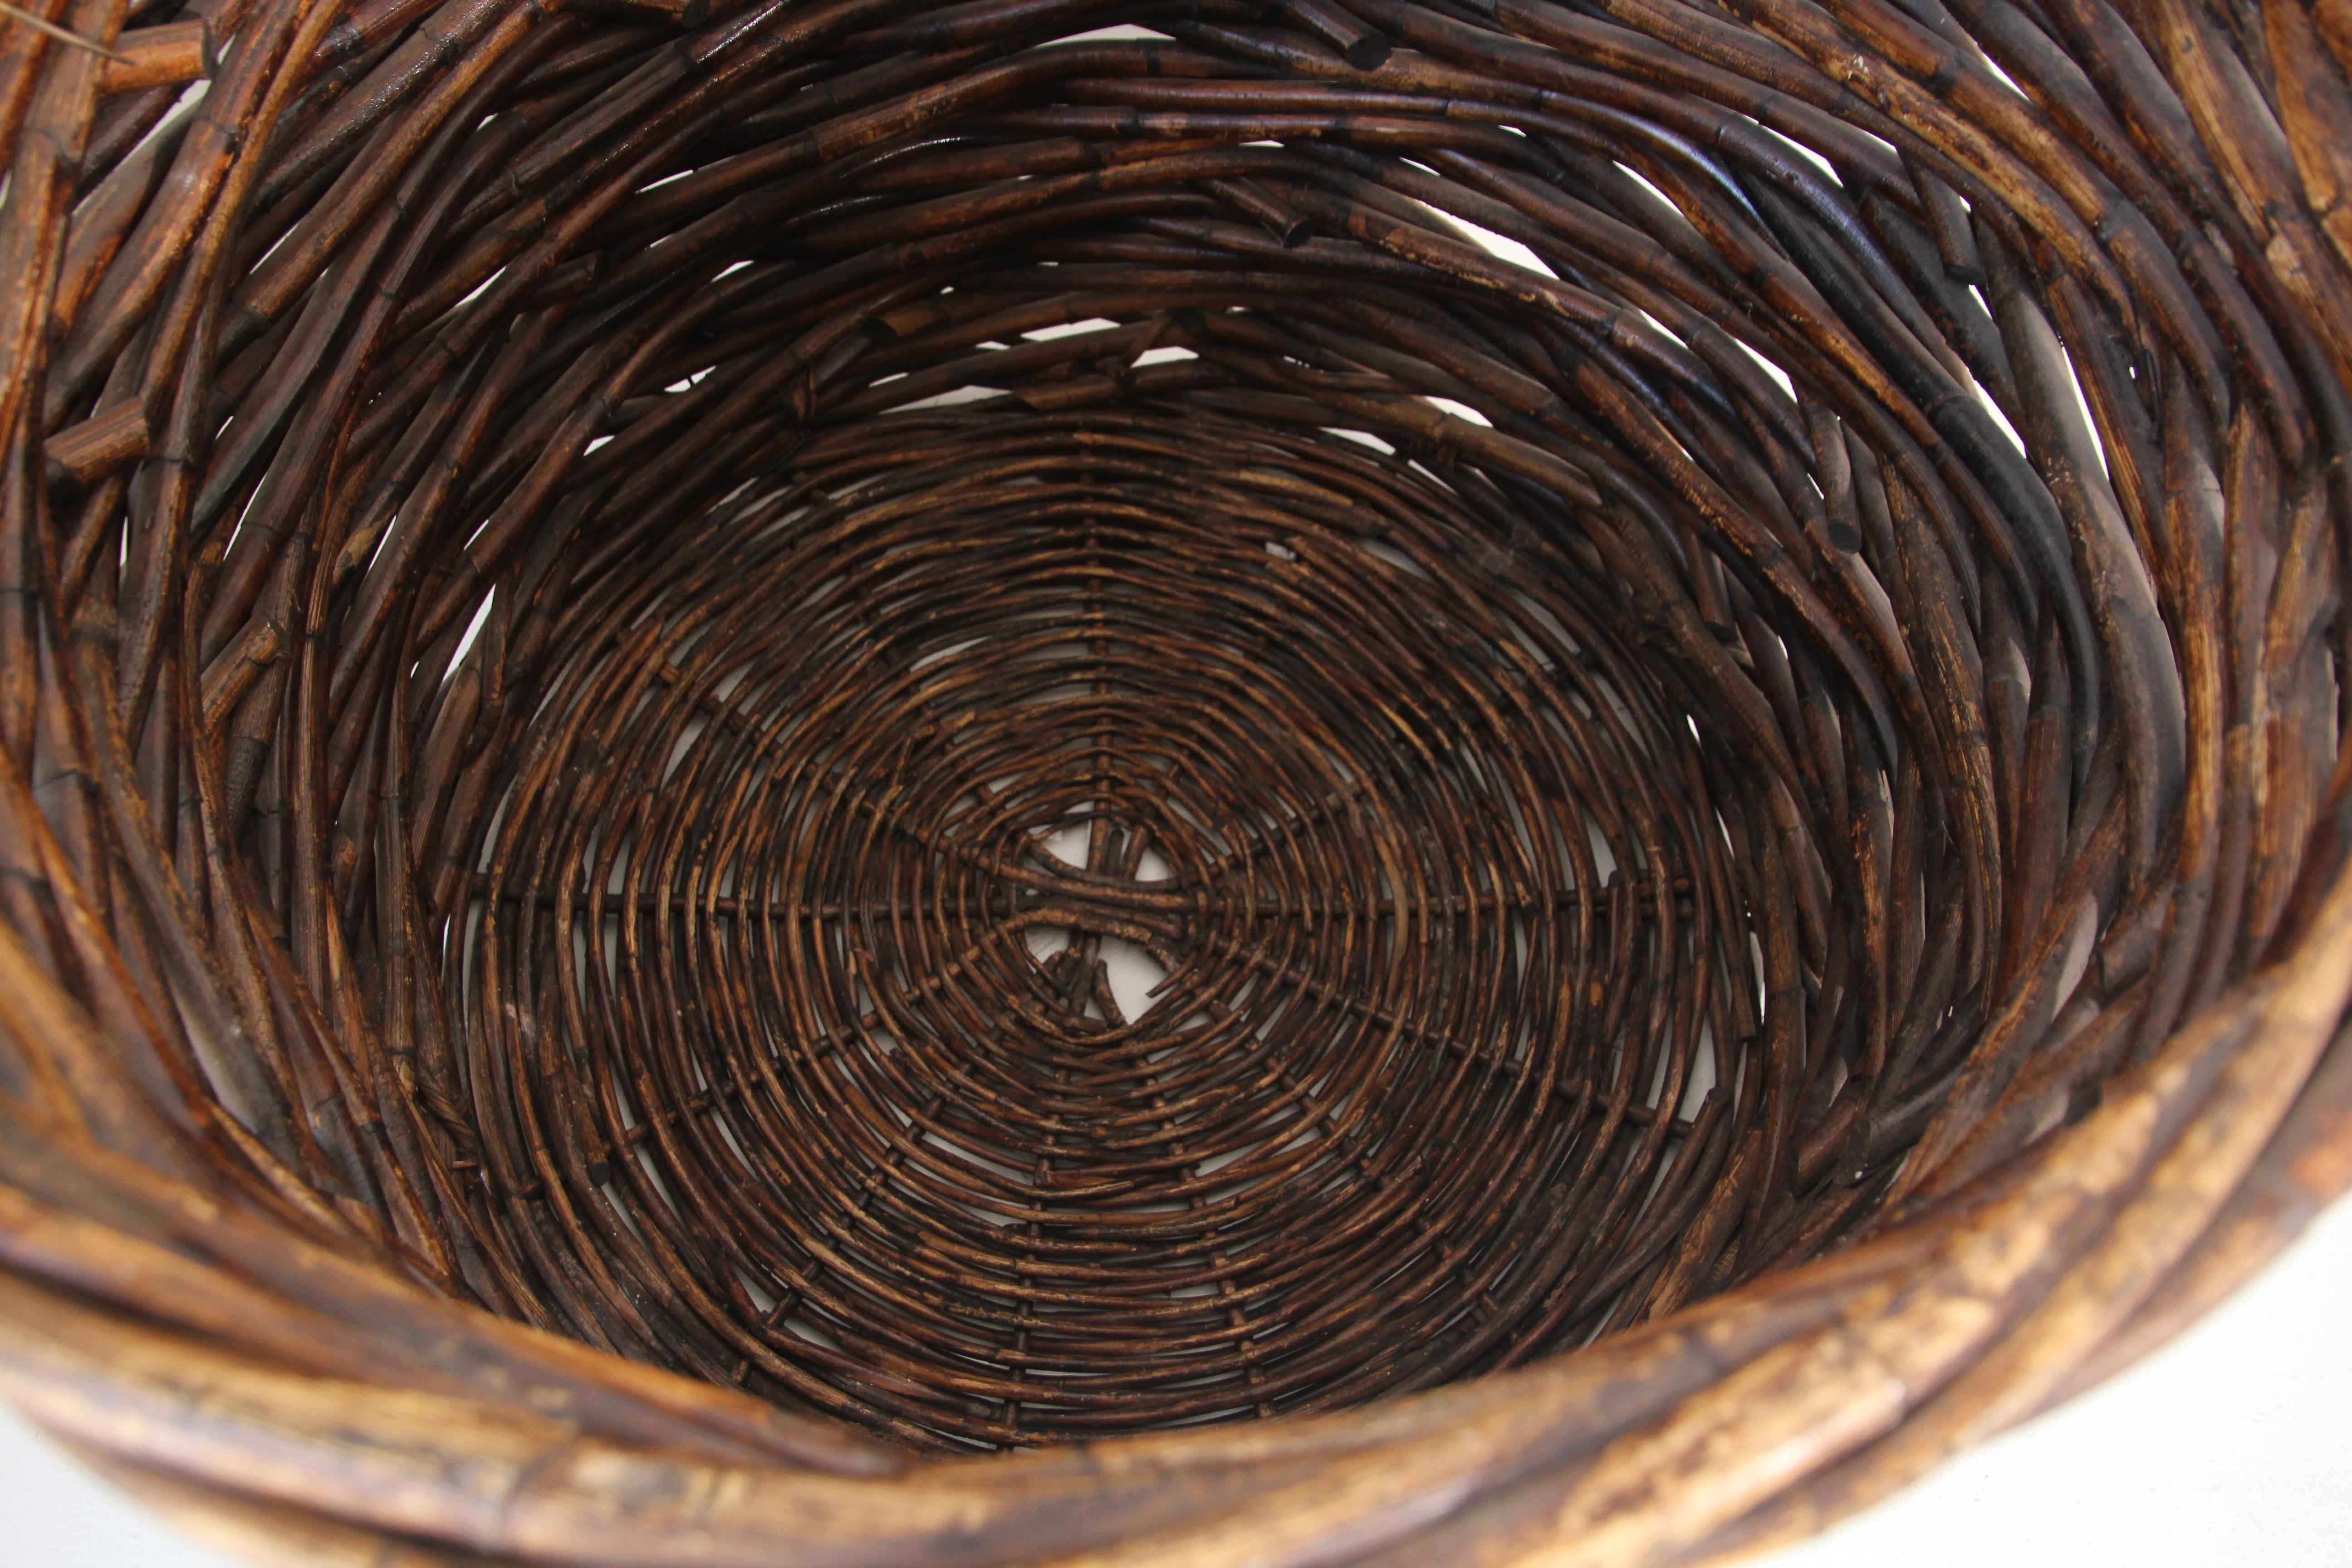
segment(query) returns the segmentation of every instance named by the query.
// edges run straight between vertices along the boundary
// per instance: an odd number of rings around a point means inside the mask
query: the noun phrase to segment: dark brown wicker
[[[0,1393],[158,1507],[256,1555],[307,1564],[1368,1565],[1696,1563],[1800,1536],[2131,1360],[2231,1288],[2352,1178],[2352,0],[20,0],[0,41]]]

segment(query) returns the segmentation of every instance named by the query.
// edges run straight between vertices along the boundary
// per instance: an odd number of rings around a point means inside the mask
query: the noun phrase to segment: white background
[[[2248,1288],[2158,1355],[2058,1412],[1958,1458],[1913,1489],[1811,1542],[1762,1562],[1764,1568],[2212,1568],[2352,1565],[2352,1203],[2339,1205]],[[179,1540],[58,1454],[0,1405],[0,1561],[8,1568],[228,1568],[226,1559]]]

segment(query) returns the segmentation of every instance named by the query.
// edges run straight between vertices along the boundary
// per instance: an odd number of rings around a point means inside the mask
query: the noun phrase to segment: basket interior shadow
[[[2352,6],[2084,0],[1432,0],[527,3],[516,0],[78,0],[11,23],[0,65],[6,483],[0,574],[0,1389],[142,1494],[257,1551],[420,1563],[1327,1563],[1693,1562],[1801,1533],[2130,1359],[2242,1278],[2352,1175],[2352,1053],[2331,1048],[2352,976],[2342,595],[2352,510]]]

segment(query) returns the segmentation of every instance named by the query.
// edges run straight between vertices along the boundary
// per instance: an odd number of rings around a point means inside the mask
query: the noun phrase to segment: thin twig
[[[0,14],[21,23],[35,30],[58,41],[92,52],[109,60],[125,61],[127,57],[55,23],[44,19],[5,0],[0,0]]]

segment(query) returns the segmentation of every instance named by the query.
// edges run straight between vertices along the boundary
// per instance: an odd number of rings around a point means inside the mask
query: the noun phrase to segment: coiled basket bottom
[[[1800,1536],[2132,1360],[2256,1268],[2352,1177],[2352,797],[2343,595],[2352,510],[2352,8],[2343,0],[28,0],[0,39],[0,1392],[142,1497],[257,1556],[309,1563],[1108,1565],[1696,1563]]]

